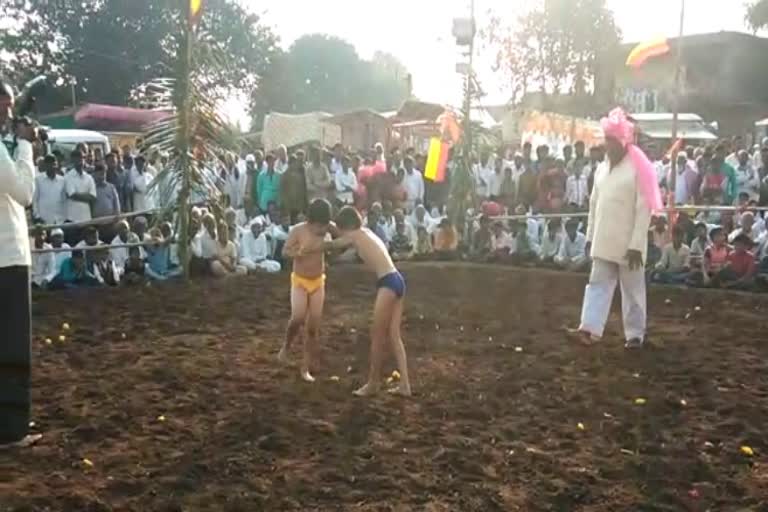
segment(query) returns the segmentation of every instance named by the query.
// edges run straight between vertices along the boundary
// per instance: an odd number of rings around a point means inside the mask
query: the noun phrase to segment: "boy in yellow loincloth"
[[[291,229],[282,251],[283,257],[293,259],[293,271],[291,275],[291,303],[292,313],[287,328],[285,340],[277,358],[282,362],[287,361],[289,348],[305,325],[305,335],[303,355],[300,372],[302,379],[308,382],[315,382],[310,372],[313,356],[316,352],[325,294],[325,256],[322,250],[324,240],[331,224],[331,205],[325,199],[316,199],[310,205],[307,212],[307,221],[296,225]]]

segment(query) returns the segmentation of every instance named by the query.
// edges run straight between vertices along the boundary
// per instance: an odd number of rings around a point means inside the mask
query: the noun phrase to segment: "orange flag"
[[[670,51],[670,47],[666,38],[659,38],[654,40],[649,41],[638,44],[630,53],[626,61],[626,65],[633,68],[640,68],[648,59],[666,54]]]

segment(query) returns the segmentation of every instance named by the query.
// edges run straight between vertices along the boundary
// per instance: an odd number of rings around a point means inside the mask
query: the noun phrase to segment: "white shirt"
[[[627,250],[636,250],[641,252],[643,261],[646,261],[649,228],[651,214],[646,200],[638,189],[636,172],[631,159],[627,154],[622,162],[611,170],[607,160],[597,167],[590,204],[587,240],[592,242],[591,257],[623,265],[627,264],[626,256]]]
[[[241,258],[257,263],[266,260],[270,254],[270,245],[266,237],[266,233],[262,232],[258,237],[254,237],[253,232],[249,230],[242,236]]]
[[[46,173],[41,173],[37,175],[35,182],[35,190],[33,198],[33,210],[35,218],[41,218],[45,224],[62,224],[65,220],[66,199],[65,188],[65,181],[64,177],[57,174],[51,180]]]
[[[734,167],[737,187],[737,194],[746,193],[748,194],[750,200],[759,200],[760,196],[760,178],[758,173],[754,167],[748,162],[745,168],[743,169],[739,166]]]
[[[90,204],[69,199],[69,196],[76,194],[87,194],[96,197],[96,188],[95,183],[91,175],[84,171],[80,174],[74,168],[65,175],[65,191],[67,195],[66,206],[66,220],[74,222],[79,222],[91,220],[91,209]]]
[[[495,171],[488,176],[488,195],[497,197],[501,195],[501,190],[503,182],[505,177],[504,172],[497,173]]]
[[[403,182],[403,184],[406,194],[407,201],[412,208],[417,201],[418,201],[423,203],[424,195],[424,183],[422,173],[414,169],[411,173],[405,171]]]
[[[588,187],[588,178],[583,174],[579,176],[574,175],[568,176],[566,183],[565,200],[566,204],[573,204],[582,207],[586,205],[587,196],[589,192]]]
[[[332,158],[329,168],[329,170],[332,176],[333,176],[339,173],[343,172],[343,169],[341,161],[337,161],[336,158]]]
[[[32,253],[32,262],[30,270],[31,274],[31,281],[40,287],[45,282],[50,283],[57,274],[58,270],[55,253],[51,252],[47,253]],[[44,243],[41,249],[52,249],[50,244]],[[34,240],[30,240],[30,247],[34,249]]]
[[[572,262],[579,259],[583,259],[586,255],[586,238],[584,234],[577,232],[574,240],[571,240],[567,234],[563,237],[558,254],[558,258],[567,262]]]
[[[345,204],[352,204],[354,201],[354,197],[353,192],[347,191],[347,188],[354,190],[358,187],[357,179],[351,168],[347,172],[339,171],[335,173],[335,178],[336,198],[343,202]]]
[[[502,249],[509,249],[511,252],[515,246],[514,239],[511,234],[503,230],[498,236],[496,234],[492,234],[491,239],[491,250],[496,251]]]
[[[4,145],[0,140],[0,267],[19,266],[27,266],[31,265],[31,259],[27,220],[25,209],[32,202],[35,184],[35,168],[33,162],[33,151],[32,146],[27,140],[19,140],[15,152],[15,162]]]
[[[129,248],[115,248],[110,250],[110,254],[111,258],[121,274],[124,269],[125,263],[129,258]],[[117,234],[111,243],[112,246],[128,244],[129,243],[139,243],[139,237],[134,233],[129,233],[127,242],[123,242]]]
[[[153,209],[155,206],[153,198],[148,193],[149,188],[154,178],[147,168],[141,173],[134,167],[130,172],[130,181],[132,189],[133,207],[133,212],[142,212]]]
[[[238,172],[238,176],[235,175],[234,169],[228,171],[224,188],[224,192],[230,197],[230,206],[236,210],[243,208],[244,204],[244,198],[247,178],[247,174],[244,172]]]
[[[55,260],[55,267],[57,275],[60,270],[63,262],[71,257],[71,252],[61,251],[63,252],[57,252],[53,253]],[[70,246],[66,243],[62,243],[61,248],[70,249]]]

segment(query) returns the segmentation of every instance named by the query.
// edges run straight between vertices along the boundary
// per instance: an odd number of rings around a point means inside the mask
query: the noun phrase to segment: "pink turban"
[[[626,149],[636,171],[638,189],[645,199],[651,212],[658,211],[663,208],[663,204],[657,176],[653,165],[642,150],[634,144],[635,127],[621,108],[614,108],[609,115],[601,120],[601,126],[606,137],[610,137],[619,141]]]

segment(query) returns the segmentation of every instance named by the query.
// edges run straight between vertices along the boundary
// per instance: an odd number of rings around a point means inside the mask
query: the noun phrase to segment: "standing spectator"
[[[135,165],[130,174],[130,181],[132,189],[132,211],[137,212],[143,212],[151,210],[155,207],[153,198],[150,192],[150,186],[155,177],[147,169],[145,157],[140,155],[135,158]]]
[[[290,156],[289,163],[287,171],[281,176],[281,194],[280,203],[284,212],[290,214],[291,224],[295,224],[298,220],[298,216],[306,210],[307,200],[307,194],[306,181],[301,162],[297,156]]]
[[[97,163],[94,168],[93,175],[96,191],[96,198],[92,205],[92,214],[93,218],[100,218],[114,216],[118,216],[121,212],[121,205],[118,192],[114,185],[108,182],[106,178],[106,169],[103,164]],[[110,236],[105,235],[107,240]]]
[[[58,272],[56,265],[55,253],[51,252],[45,253],[32,253],[31,270],[31,282],[33,287],[40,288],[46,288]],[[36,226],[33,231],[33,243],[34,249],[43,250],[52,248],[51,245],[45,242],[45,230],[40,226]]]
[[[262,169],[260,165],[257,166],[257,160],[261,161],[263,158],[259,150],[254,154],[248,154],[245,158],[245,165],[246,183],[244,197],[244,205],[248,213],[248,217],[251,218],[257,215],[258,203],[258,197],[257,184],[258,176]]]
[[[239,263],[249,271],[261,271],[273,273],[281,271],[281,264],[271,258],[270,235],[264,229],[263,224],[258,218],[250,223],[250,230],[243,234],[241,256]]]
[[[341,172],[345,169],[345,166],[343,160],[345,156],[344,155],[343,147],[341,143],[338,143],[333,146],[333,151],[331,161],[329,166],[329,170],[331,174],[332,178],[334,178]]]
[[[411,157],[406,156],[403,161],[403,166],[405,171],[403,183],[406,194],[406,211],[412,212],[416,205],[424,202],[425,187],[423,177],[420,171],[414,169],[414,162]]]
[[[32,207],[33,217],[36,220],[48,225],[61,224],[65,219],[65,182],[64,177],[58,174],[56,158],[51,155],[46,155],[41,166],[42,173],[38,174],[35,181],[35,188]]]
[[[269,203],[279,203],[280,197],[280,191],[281,175],[275,171],[275,157],[272,153],[266,156],[266,166],[259,174],[257,180],[258,208],[263,214],[267,213]]]
[[[715,154],[711,163],[713,176],[721,176],[721,184],[723,195],[722,200],[722,204],[728,205],[732,205],[736,199],[737,195],[736,189],[737,189],[736,177],[734,167],[725,162],[726,148],[722,143],[715,147]]]
[[[346,155],[341,158],[341,166],[335,174],[334,178],[336,190],[336,200],[341,206],[354,204],[354,193],[358,186],[356,175],[357,169],[352,167],[351,161]]]
[[[695,168],[690,165],[686,154],[681,152],[677,156],[676,174],[674,196],[676,205],[694,204],[698,195],[699,187],[699,175]],[[671,174],[668,174],[668,182],[671,187]],[[668,172],[671,173],[671,165]]]
[[[488,200],[501,204],[502,202],[502,186],[504,181],[503,162],[501,159],[497,158],[494,164],[494,171],[489,175],[487,184],[488,188]]]
[[[579,220],[575,219],[569,219],[565,226],[566,236],[563,237],[558,254],[554,258],[556,265],[568,271],[576,272],[586,270],[589,264],[589,259],[586,250],[587,241],[585,235],[578,231]]]
[[[316,147],[311,147],[309,153],[309,165],[306,170],[306,188],[308,201],[311,202],[317,199],[327,199],[332,185],[331,177],[327,165],[322,162],[320,149]]]
[[[512,167],[505,167],[503,171],[503,176],[499,194],[500,194],[499,200],[502,205],[509,210],[515,209],[516,203],[517,179],[515,176],[513,169],[515,164],[513,160]]]
[[[288,154],[287,149],[285,145],[280,145],[277,149],[276,159],[275,166],[275,171],[280,175],[284,174],[288,167]]]
[[[85,171],[83,154],[78,151],[73,151],[71,156],[73,167],[65,176],[65,192],[67,197],[66,206],[66,220],[70,222],[82,222],[91,220],[91,205],[97,200],[96,186],[93,177]]]
[[[521,204],[526,211],[534,205],[538,196],[538,178],[532,167],[526,167],[518,179],[517,198],[517,204],[519,207]]]
[[[752,164],[752,160],[746,150],[741,150],[738,154],[738,164],[735,170],[736,194],[746,193],[750,200],[759,200],[760,194],[760,185],[761,181],[758,173]]]
[[[589,186],[587,176],[583,175],[584,165],[579,164],[572,167],[572,171],[566,182],[565,197],[565,201],[568,206],[577,211],[581,211],[585,209],[588,204],[589,194]]]
[[[665,246],[662,251],[661,258],[654,270],[651,277],[654,282],[665,284],[684,284],[690,275],[690,249],[684,242],[685,233],[680,226],[675,226],[673,229],[672,241]]]
[[[240,210],[244,208],[244,197],[246,186],[246,174],[241,171],[234,159],[230,157],[228,161],[228,168],[225,186],[225,193],[229,198],[230,206],[236,210]]]
[[[608,161],[600,165],[596,173],[590,203],[587,238],[591,246],[592,268],[588,284],[585,290],[579,334],[580,341],[588,344],[602,337],[617,283],[621,286],[623,314],[626,348],[639,348],[643,346],[646,328],[646,278],[643,265],[646,260],[651,212],[662,207],[659,188],[652,164],[634,143],[634,126],[621,109],[616,109],[600,122],[605,134]]]
[[[567,171],[569,175],[573,175],[577,172],[586,178],[587,173],[585,168],[589,165],[589,161],[585,153],[586,147],[583,141],[580,140],[575,142],[574,146],[575,154],[574,159],[567,163]]]
[[[106,180],[113,185],[117,191],[121,207],[128,211],[131,203],[129,194],[130,190],[129,181],[130,177],[128,172],[124,170],[120,163],[119,149],[114,149],[105,157],[105,163],[107,170]]]

